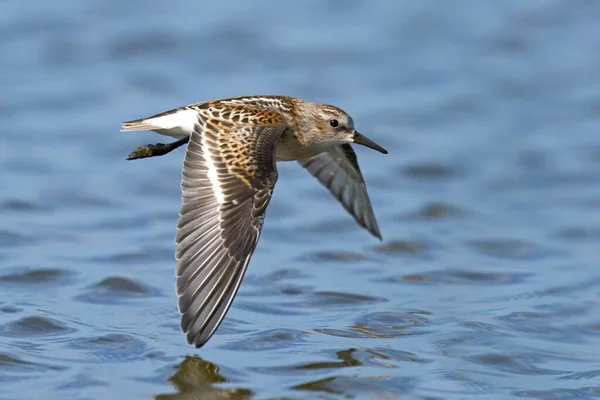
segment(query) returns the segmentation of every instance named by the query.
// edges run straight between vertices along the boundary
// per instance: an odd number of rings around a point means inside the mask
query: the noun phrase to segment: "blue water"
[[[281,2],[261,1],[195,2],[69,0],[30,2],[7,0],[0,4],[0,399],[283,399],[454,399],[477,398],[593,399],[600,396],[600,2],[591,1],[327,1]],[[174,290],[174,234],[180,203],[180,170],[184,149],[154,159],[124,161],[129,152],[143,144],[166,141],[153,132],[119,133],[120,123],[193,102],[238,95],[273,93],[338,105],[352,115],[358,129],[390,151],[387,156],[360,147],[357,151],[385,241],[380,243],[357,225],[325,190],[295,163],[279,164],[280,176],[259,244],[234,305],[216,335],[200,351],[188,346],[180,330]]]

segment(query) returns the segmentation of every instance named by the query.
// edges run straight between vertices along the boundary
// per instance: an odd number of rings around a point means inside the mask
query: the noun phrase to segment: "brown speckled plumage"
[[[238,289],[258,240],[264,219],[265,211],[271,197],[277,177],[276,161],[296,160],[330,190],[359,224],[381,238],[357,159],[350,143],[362,144],[382,152],[386,151],[356,131],[351,117],[336,106],[314,103],[291,97],[266,95],[237,97],[193,104],[145,118],[123,123],[123,131],[150,130],[180,139],[174,143],[143,146],[130,154],[129,160],[165,154],[188,142],[182,170],[182,206],[176,234],[176,257],[177,291],[182,319],[181,326],[191,344],[200,347],[212,336],[224,317]]]

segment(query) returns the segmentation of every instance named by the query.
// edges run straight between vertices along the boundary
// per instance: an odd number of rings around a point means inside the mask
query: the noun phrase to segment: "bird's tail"
[[[134,120],[121,123],[122,127],[121,132],[138,131],[144,131],[148,130],[150,131],[154,130],[161,129],[161,127],[151,123],[152,122],[145,119],[137,119],[139,120]]]
[[[122,132],[150,130],[161,134],[177,138],[181,138],[190,136],[198,122],[198,115],[195,111],[190,109],[181,108],[164,112],[150,117],[124,122],[122,122]]]

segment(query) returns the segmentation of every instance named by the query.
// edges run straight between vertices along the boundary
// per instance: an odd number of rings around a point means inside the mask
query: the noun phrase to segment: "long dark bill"
[[[132,160],[151,157],[164,155],[187,143],[190,140],[189,136],[181,139],[175,142],[164,144],[163,143],[151,144],[139,147],[135,150],[130,153],[127,160]]]
[[[355,130],[354,137],[354,143],[359,144],[378,151],[384,154],[388,154],[387,150],[377,144],[360,133],[356,131]]]

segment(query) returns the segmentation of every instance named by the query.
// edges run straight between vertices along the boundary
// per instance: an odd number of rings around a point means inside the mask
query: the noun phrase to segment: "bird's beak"
[[[387,150],[377,144],[366,137],[360,133],[356,131],[354,131],[353,142],[367,147],[378,151],[384,154],[388,154]]]

